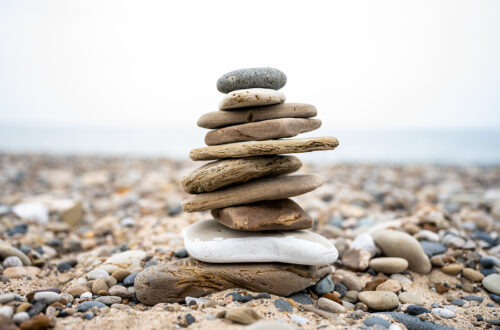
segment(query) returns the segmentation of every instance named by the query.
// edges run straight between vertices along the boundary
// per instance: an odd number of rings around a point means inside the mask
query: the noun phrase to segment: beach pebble
[[[491,293],[498,295],[500,295],[500,275],[498,274],[493,274],[486,276],[482,281],[482,285]]]
[[[484,275],[477,271],[471,268],[467,268],[463,269],[462,273],[464,277],[474,282],[481,282],[484,277]]]
[[[357,235],[355,239],[353,241],[350,247],[352,249],[356,249],[368,251],[370,252],[373,257],[377,253],[377,248],[374,241],[372,236],[368,233],[362,233],[364,234]]]
[[[22,262],[23,265],[27,266],[31,265],[31,261],[26,254],[19,249],[18,249],[7,244],[3,243],[0,242],[0,258],[6,259],[9,257],[13,256],[19,258]],[[14,266],[8,266],[11,267],[16,267]],[[17,265],[20,266],[22,265]]]
[[[283,312],[293,312],[293,308],[291,304],[287,301],[282,299],[278,299],[273,302],[274,306],[279,310]]]
[[[421,273],[429,273],[432,267],[429,259],[419,242],[412,236],[403,232],[392,230],[381,230],[373,233],[374,241],[381,249],[384,254],[389,257],[398,257],[406,259],[409,264],[409,269]]]
[[[21,203],[14,206],[12,210],[16,215],[23,219],[35,221],[41,224],[47,224],[49,217],[49,211],[46,206],[40,203]]]
[[[411,315],[419,315],[425,313],[429,313],[432,311],[422,306],[416,305],[409,305],[406,310],[406,314],[407,313]]]
[[[75,285],[67,289],[67,293],[68,293],[74,297],[79,296],[84,293],[88,291],[88,287],[85,286]]]
[[[432,314],[436,315],[442,318],[453,318],[455,317],[455,313],[452,311],[448,309],[444,308],[434,308],[431,310]]]
[[[38,330],[45,329],[49,328],[51,323],[49,317],[43,314],[34,315],[31,319],[24,321],[20,324],[20,328],[24,330]]]
[[[27,320],[31,318],[27,312],[20,312],[15,314],[14,315],[12,319],[18,325]]]
[[[310,297],[304,294],[300,293],[294,293],[296,294],[292,294],[289,298],[298,303],[303,304],[309,304],[311,305],[315,302]]]
[[[364,291],[359,293],[358,299],[372,309],[380,311],[390,310],[395,308],[399,306],[399,301],[398,297],[395,293],[391,292],[383,291]]]
[[[133,227],[135,224],[135,220],[133,218],[129,217],[125,217],[120,221],[120,225],[124,227]]]
[[[285,95],[281,92],[272,89],[258,88],[253,88],[249,89],[245,89],[235,90],[227,94],[222,100],[219,105],[219,110],[230,110],[242,108],[262,106],[284,103],[286,99]]]
[[[110,275],[109,274],[108,272],[102,269],[96,269],[87,273],[87,275],[86,275],[88,280],[94,280],[102,278],[105,278]]]
[[[369,265],[372,254],[370,251],[355,249],[351,248],[344,252],[342,256],[342,261],[345,266],[350,269],[358,271],[362,271],[367,269]]]
[[[188,257],[188,253],[186,249],[184,248],[180,248],[182,249],[179,249],[174,252],[174,256],[178,258],[184,258]]]
[[[375,258],[370,261],[370,267],[376,271],[381,272],[388,274],[399,273],[404,272],[408,267],[408,262],[406,259],[394,257],[382,257],[380,258]]]
[[[376,287],[376,291],[387,291],[395,293],[399,292],[401,289],[401,285],[398,281],[391,279],[389,279],[384,282],[380,284]]]
[[[391,274],[390,278],[396,280],[402,284],[400,285],[409,284],[410,284],[414,282],[404,275],[395,273],[397,274]]]
[[[109,306],[113,304],[117,304],[121,302],[121,298],[117,296],[103,296],[96,298],[95,301],[102,303]]]
[[[5,317],[11,318],[14,312],[14,310],[12,306],[0,306],[0,315],[7,316]]]
[[[43,292],[39,292],[35,293],[34,298],[34,300],[38,302],[42,302],[48,305],[52,304],[52,303],[60,301],[60,294],[55,292],[47,291]]]
[[[81,294],[80,295],[80,299],[92,299],[93,296],[91,292],[85,292]]]
[[[80,303],[77,307],[77,311],[80,312],[85,312],[89,310],[94,307],[96,307],[100,309],[106,307],[106,305],[100,302],[96,301],[87,301]]]
[[[123,284],[126,286],[133,286],[134,284],[134,282],[138,273],[139,272],[135,272],[129,275],[123,280]]]
[[[139,250],[130,250],[115,254],[108,258],[101,267],[109,273],[113,273],[116,269],[122,268],[132,272],[141,270],[141,264],[142,260],[146,258],[146,252]]]
[[[414,293],[408,292],[401,292],[398,296],[399,299],[401,303],[405,304],[422,305],[424,304],[424,300],[422,296]]]
[[[463,269],[463,265],[462,264],[454,263],[455,264],[450,264],[446,265],[441,268],[441,271],[449,275],[455,275],[459,274],[462,270]]]
[[[235,308],[229,309],[225,314],[225,318],[234,322],[241,324],[251,324],[257,321],[262,318],[253,308],[247,307],[237,307]]]
[[[2,264],[6,268],[13,267],[22,266],[23,264],[20,258],[16,256],[8,256],[10,257],[5,258]]]
[[[262,320],[259,321],[254,323],[250,325],[245,328],[247,330],[298,330],[300,329],[291,324],[280,321]]]
[[[130,271],[129,271],[125,269],[120,268],[112,272],[111,276],[113,276],[118,282],[122,282],[126,277],[130,275]]]
[[[348,271],[340,269],[335,271],[335,275],[336,273],[342,277],[341,282],[343,284],[350,290],[360,291],[364,288],[361,282],[355,273]]]
[[[441,243],[437,242],[427,241],[420,241],[420,243],[424,251],[427,255],[430,258],[435,255],[440,254],[446,252],[447,249],[445,245]]]
[[[330,292],[334,292],[335,286],[330,275],[329,275],[327,276],[326,276],[316,283],[314,287],[314,291],[317,295],[321,296],[326,293]]]
[[[112,296],[117,296],[123,298],[130,298],[131,296],[131,294],[127,288],[121,285],[117,285],[110,287],[108,290],[108,294]]]
[[[97,295],[106,295],[109,287],[108,286],[105,278],[100,278],[96,280],[95,280],[92,285],[92,293],[96,294]]]
[[[458,299],[454,299],[451,301],[451,305],[452,303],[453,305],[463,307],[465,304],[466,306],[466,301],[462,299],[456,298]]]
[[[217,89],[223,93],[228,93],[235,90],[254,88],[265,88],[277,90],[281,89],[286,83],[287,79],[285,74],[281,71],[277,69],[268,67],[260,67],[258,68],[251,68],[235,70],[225,74],[217,80]]]
[[[380,317],[374,316],[372,317],[366,318],[363,322],[364,325],[368,327],[374,327],[375,325],[379,325],[385,328],[389,328],[391,325],[392,324],[388,321]]]
[[[344,313],[346,312],[346,308],[340,304],[336,302],[326,298],[320,298],[317,303],[319,308],[334,313]]]
[[[25,299],[21,296],[17,294],[11,293],[6,293],[4,294],[0,294],[0,305],[10,303],[8,302],[15,301],[24,301]]]
[[[308,231],[257,232],[257,233],[234,230],[226,227],[213,220],[205,220],[194,223],[183,230],[184,244],[190,255],[197,260],[213,263],[237,263],[260,262],[278,262],[307,265],[325,265],[333,263],[337,259],[338,253],[332,243],[321,235]]]

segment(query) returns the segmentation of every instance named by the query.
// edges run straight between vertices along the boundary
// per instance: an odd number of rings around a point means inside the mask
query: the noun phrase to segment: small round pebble
[[[180,258],[184,258],[188,257],[188,253],[186,249],[184,248],[183,248],[176,250],[174,253],[175,257]]]
[[[481,258],[480,262],[482,267],[487,268],[491,268],[495,266],[495,259],[491,257],[488,256],[486,257]]]
[[[73,268],[69,263],[65,262],[62,262],[57,265],[58,272],[66,272],[72,269]]]
[[[217,89],[223,93],[228,93],[235,90],[254,88],[266,88],[278,90],[286,84],[287,79],[285,74],[278,69],[267,67],[262,67],[260,68],[250,68],[237,70],[224,74],[217,82]]]
[[[80,303],[77,307],[77,311],[80,312],[85,312],[89,310],[94,307],[101,308],[106,307],[106,305],[100,302],[96,301],[87,301]]]
[[[466,304],[465,300],[457,298],[457,299],[452,300],[451,303],[452,304],[456,306],[461,306],[461,307],[465,305]]]
[[[278,299],[274,301],[274,306],[280,310],[280,311],[287,312],[293,312],[293,308],[291,304],[287,301],[282,299]]]
[[[317,295],[321,296],[326,293],[330,292],[334,292],[335,286],[330,275],[328,275],[324,277],[319,281],[318,281],[314,287],[314,291]]]
[[[138,273],[139,272],[134,272],[128,276],[123,280],[123,284],[126,286],[133,286],[134,284],[135,279]]]
[[[55,302],[59,302],[60,300],[60,294],[55,292],[47,291],[43,292],[39,292],[34,295],[34,300],[38,302],[42,302],[48,305],[49,305]]]
[[[85,292],[80,295],[80,299],[92,299],[92,293],[90,292]]]
[[[14,267],[18,267],[23,265],[23,264],[20,258],[16,256],[10,256],[6,258],[5,258],[2,264],[5,268]]]
[[[433,308],[431,312],[436,315],[443,318],[453,318],[455,317],[455,313],[452,311],[448,309],[444,308]]]
[[[19,312],[14,315],[13,318],[12,318],[15,323],[19,325],[20,324],[25,321],[30,319],[30,317],[28,313],[26,312]]]
[[[186,314],[184,318],[188,326],[195,322],[196,320],[194,316],[192,314],[188,313],[189,314]]]
[[[110,275],[109,274],[108,272],[102,269],[96,269],[91,271],[86,275],[88,280],[95,280],[101,278],[105,278]]]

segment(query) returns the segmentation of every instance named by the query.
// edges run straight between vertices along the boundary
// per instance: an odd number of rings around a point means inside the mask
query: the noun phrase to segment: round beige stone
[[[400,273],[405,271],[408,267],[408,262],[406,259],[395,257],[381,257],[377,258],[371,259],[370,263],[370,267],[376,271],[381,272],[388,274]]]
[[[364,291],[359,293],[358,299],[365,304],[370,308],[375,310],[382,311],[391,310],[397,308],[399,305],[399,301],[398,297],[395,293],[391,292],[383,291]]]

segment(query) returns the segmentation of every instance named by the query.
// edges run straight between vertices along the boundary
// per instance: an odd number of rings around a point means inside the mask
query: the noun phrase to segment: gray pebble
[[[116,303],[120,303],[121,302],[121,298],[117,296],[103,296],[96,298],[95,301],[102,303],[109,306]]]
[[[11,294],[0,294],[0,305],[2,304],[6,304],[12,301],[24,301],[25,299],[21,296],[17,294],[9,293]]]
[[[18,325],[27,320],[30,318],[29,314],[26,312],[19,312],[14,315],[12,319]]]
[[[467,301],[476,301],[481,302],[485,299],[483,297],[472,295],[468,295],[470,296],[465,296],[463,299]]]
[[[60,294],[55,292],[47,291],[43,291],[45,292],[39,292],[34,294],[34,300],[38,302],[42,302],[48,305],[49,305],[55,302],[59,302],[60,300]]]
[[[451,303],[452,304],[456,306],[464,306],[466,304],[465,300],[461,299],[457,299],[459,298],[452,300]]]
[[[129,275],[123,280],[123,284],[126,286],[133,286],[134,284],[135,279],[138,273],[139,272],[135,272]]]
[[[217,89],[223,93],[228,93],[235,90],[254,88],[265,88],[278,90],[286,84],[287,78],[283,72],[275,68],[264,67],[260,68],[250,68],[237,70],[224,74],[217,82]]]
[[[82,303],[80,303],[77,307],[77,311],[80,312],[85,312],[89,310],[94,307],[101,308],[106,307],[106,305],[100,302],[96,301],[86,301]]]
[[[391,324],[390,322],[382,318],[375,316],[371,317],[370,317],[364,320],[363,323],[365,326],[372,327],[375,325],[380,325],[386,328],[389,328]]]
[[[334,292],[335,286],[330,276],[331,275],[327,275],[319,281],[318,281],[314,287],[314,291],[317,295],[321,296],[326,293],[330,292]]]
[[[5,258],[3,262],[3,265],[5,268],[22,266],[23,264],[20,258],[16,256],[8,256],[10,257]]]
[[[188,255],[188,253],[186,249],[185,248],[181,248],[174,252],[175,257],[180,258],[186,258]]]
[[[394,312],[384,312],[383,314],[389,315],[395,319],[399,322],[405,325],[408,329],[417,330],[454,330],[454,329],[446,326],[428,321],[422,321],[417,317],[402,313]]]
[[[274,301],[274,306],[280,310],[280,311],[287,312],[293,312],[293,308],[291,304],[287,301],[282,299],[278,299]]]
[[[95,280],[101,278],[105,278],[110,275],[109,274],[108,272],[102,269],[96,269],[91,271],[86,275],[88,280]]]
[[[312,304],[315,302],[310,297],[304,294],[300,293],[294,293],[296,294],[292,294],[289,298],[290,298],[294,301],[301,304]]]
[[[429,258],[435,255],[440,254],[446,252],[447,248],[444,244],[437,242],[425,241],[421,241],[420,243],[424,251],[427,255]]]

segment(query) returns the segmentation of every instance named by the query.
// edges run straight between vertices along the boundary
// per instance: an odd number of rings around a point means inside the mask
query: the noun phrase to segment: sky
[[[0,124],[11,124],[167,127],[195,129],[197,120],[204,112],[215,111],[223,95],[215,88],[217,79],[223,74],[238,68],[266,66],[276,67],[286,73],[289,81],[283,89],[288,101],[315,104],[324,126],[334,128],[411,128],[500,127],[500,1],[399,1],[134,1],[112,0],[84,1],[66,0],[40,1],[0,0]]]

